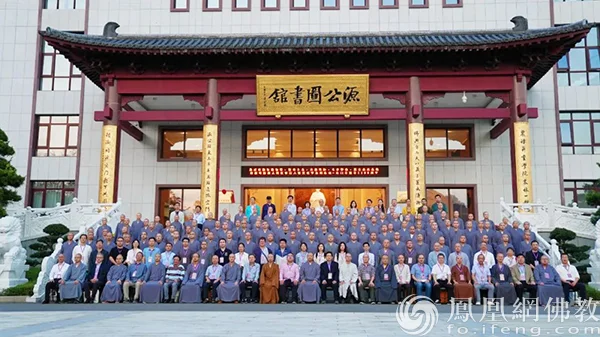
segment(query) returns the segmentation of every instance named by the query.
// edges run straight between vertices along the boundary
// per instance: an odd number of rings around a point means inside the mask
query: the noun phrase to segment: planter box
[[[26,302],[27,296],[0,296],[0,303],[24,303]]]

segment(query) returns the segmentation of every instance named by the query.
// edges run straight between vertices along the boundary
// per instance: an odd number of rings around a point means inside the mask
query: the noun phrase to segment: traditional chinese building
[[[32,115],[19,119],[21,131],[7,130],[18,150],[17,165],[29,179],[23,192],[25,204],[40,207],[67,202],[73,197],[111,202],[123,197],[126,214],[167,215],[176,200],[186,208],[201,204],[206,212],[233,211],[253,195],[261,204],[268,194],[280,206],[291,193],[299,206],[319,195],[330,205],[339,196],[347,207],[352,199],[362,207],[366,199],[411,199],[415,205],[440,193],[452,211],[495,214],[500,197],[519,202],[551,199],[570,203],[579,192],[563,187],[569,181],[564,172],[566,148],[587,153],[577,136],[580,129],[593,124],[593,115],[583,127],[573,112],[560,113],[571,92],[556,85],[597,84],[592,65],[598,62],[596,26],[580,17],[554,19],[554,3],[542,0],[519,3],[503,0],[483,4],[470,0],[399,1],[335,0],[281,2],[276,0],[222,2],[210,0],[167,1],[152,0],[147,5],[106,4],[71,1],[74,9],[64,10],[56,0],[41,3],[38,12],[38,52]],[[585,159],[586,179],[595,179],[592,154]],[[580,52],[584,50],[585,72],[578,70]],[[21,72],[27,62],[15,62],[13,73]],[[595,151],[591,130],[590,153]],[[14,103],[21,107],[31,97]]]

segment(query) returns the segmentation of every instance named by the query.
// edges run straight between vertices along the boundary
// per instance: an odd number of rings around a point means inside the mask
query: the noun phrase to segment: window
[[[350,0],[350,9],[368,9],[369,7],[369,0]]]
[[[222,9],[222,0],[203,0],[203,11],[221,11]]]
[[[426,186],[427,204],[430,206],[435,203],[435,195],[440,194],[442,201],[448,208],[450,218],[454,211],[458,211],[462,219],[467,219],[467,215],[470,213],[476,214],[474,205],[475,205],[474,187],[450,186],[442,186],[438,187],[434,186]],[[441,227],[443,225],[437,224]]]
[[[202,156],[203,140],[203,131],[199,129],[186,130],[182,129],[176,129],[172,130],[162,130],[161,139],[160,159],[173,160],[201,160]]]
[[[600,154],[600,112],[560,112],[560,123],[562,154]]]
[[[427,8],[428,6],[428,0],[409,0],[409,8]]]
[[[44,9],[85,9],[85,6],[86,0],[45,0],[44,3]]]
[[[588,35],[573,47],[568,54],[562,57],[557,63],[558,75],[558,86],[587,86],[600,85],[600,53],[599,44],[598,27],[592,27]]]
[[[297,129],[246,129],[245,134],[245,158],[253,160],[258,159],[325,159],[340,158],[344,159],[385,158],[385,132],[384,128],[345,129],[321,128],[317,129],[299,128]]]
[[[36,156],[41,157],[59,157],[64,156],[69,157],[73,157],[77,156],[78,150],[78,142],[79,116],[38,116],[37,121],[37,141]]]
[[[189,0],[171,0],[171,12],[189,12],[189,7],[190,5]]]
[[[250,0],[232,0],[232,11],[250,11],[251,7]]]
[[[308,10],[309,8],[309,0],[290,0],[290,10]]]
[[[383,9],[394,9],[398,8],[398,0],[379,0],[379,7]]]
[[[321,10],[335,10],[339,9],[339,0],[321,0]]]
[[[278,11],[280,8],[280,0],[261,0],[261,10],[266,11]]]
[[[589,208],[594,207],[587,204],[585,196],[586,192],[590,190],[598,190],[598,188],[592,185],[596,182],[589,180],[568,180],[564,182],[564,191],[565,201],[568,206],[570,206],[575,202],[579,208]]]
[[[164,220],[169,219],[170,213],[175,210],[175,204],[180,202],[181,210],[188,214],[193,214],[196,205],[201,206],[201,189],[199,185],[196,186],[174,187],[162,187],[158,189],[159,195],[158,208],[159,206],[158,212]],[[188,219],[179,219],[182,223]]]
[[[434,158],[442,158],[446,159],[451,158],[457,158],[462,159],[469,158],[473,158],[471,131],[471,128],[467,127],[461,128],[448,128],[426,127],[425,132],[425,147],[426,151],[425,155],[427,159]]]
[[[57,91],[72,90],[77,91],[81,90],[82,76],[80,71],[74,66],[62,55],[57,52],[54,48],[50,46],[44,40],[42,48],[42,70],[39,90]]]
[[[52,208],[59,204],[64,205],[72,203],[75,193],[75,181],[31,181],[31,191],[32,198],[30,203],[32,208]]]
[[[443,0],[443,7],[462,7],[462,0]]]

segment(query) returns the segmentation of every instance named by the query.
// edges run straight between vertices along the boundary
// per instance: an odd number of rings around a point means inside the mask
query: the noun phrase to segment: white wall
[[[19,174],[26,176],[28,162],[34,85],[38,82],[34,79],[35,67],[39,0],[3,0],[0,4],[0,128],[6,132],[10,142],[16,152],[11,162],[17,169]],[[25,196],[25,184],[18,191],[21,196]]]

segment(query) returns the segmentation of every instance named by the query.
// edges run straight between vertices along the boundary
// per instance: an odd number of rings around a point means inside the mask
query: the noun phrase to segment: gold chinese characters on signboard
[[[530,141],[530,133],[529,122],[515,122],[513,127],[514,133],[514,139],[515,171],[515,175],[517,190],[517,203],[531,203],[533,199],[532,190],[532,177]]]
[[[203,152],[201,184],[201,195],[203,211],[206,216],[210,213],[217,217],[216,209],[218,182],[218,171],[217,167],[218,157],[218,135],[219,129],[218,125],[212,124],[208,124],[203,126]]]
[[[256,77],[257,91],[256,102],[257,116],[287,116],[310,115],[369,115],[369,75],[306,75],[290,76],[260,75]]]
[[[426,198],[425,178],[424,127],[422,123],[408,123],[408,144],[407,144],[409,151],[409,197],[411,201],[411,206],[414,211],[421,206],[421,199]]]
[[[116,160],[118,140],[118,133],[119,131],[116,125],[104,125],[102,129],[100,170],[99,189],[99,203],[114,203],[115,179]]]

